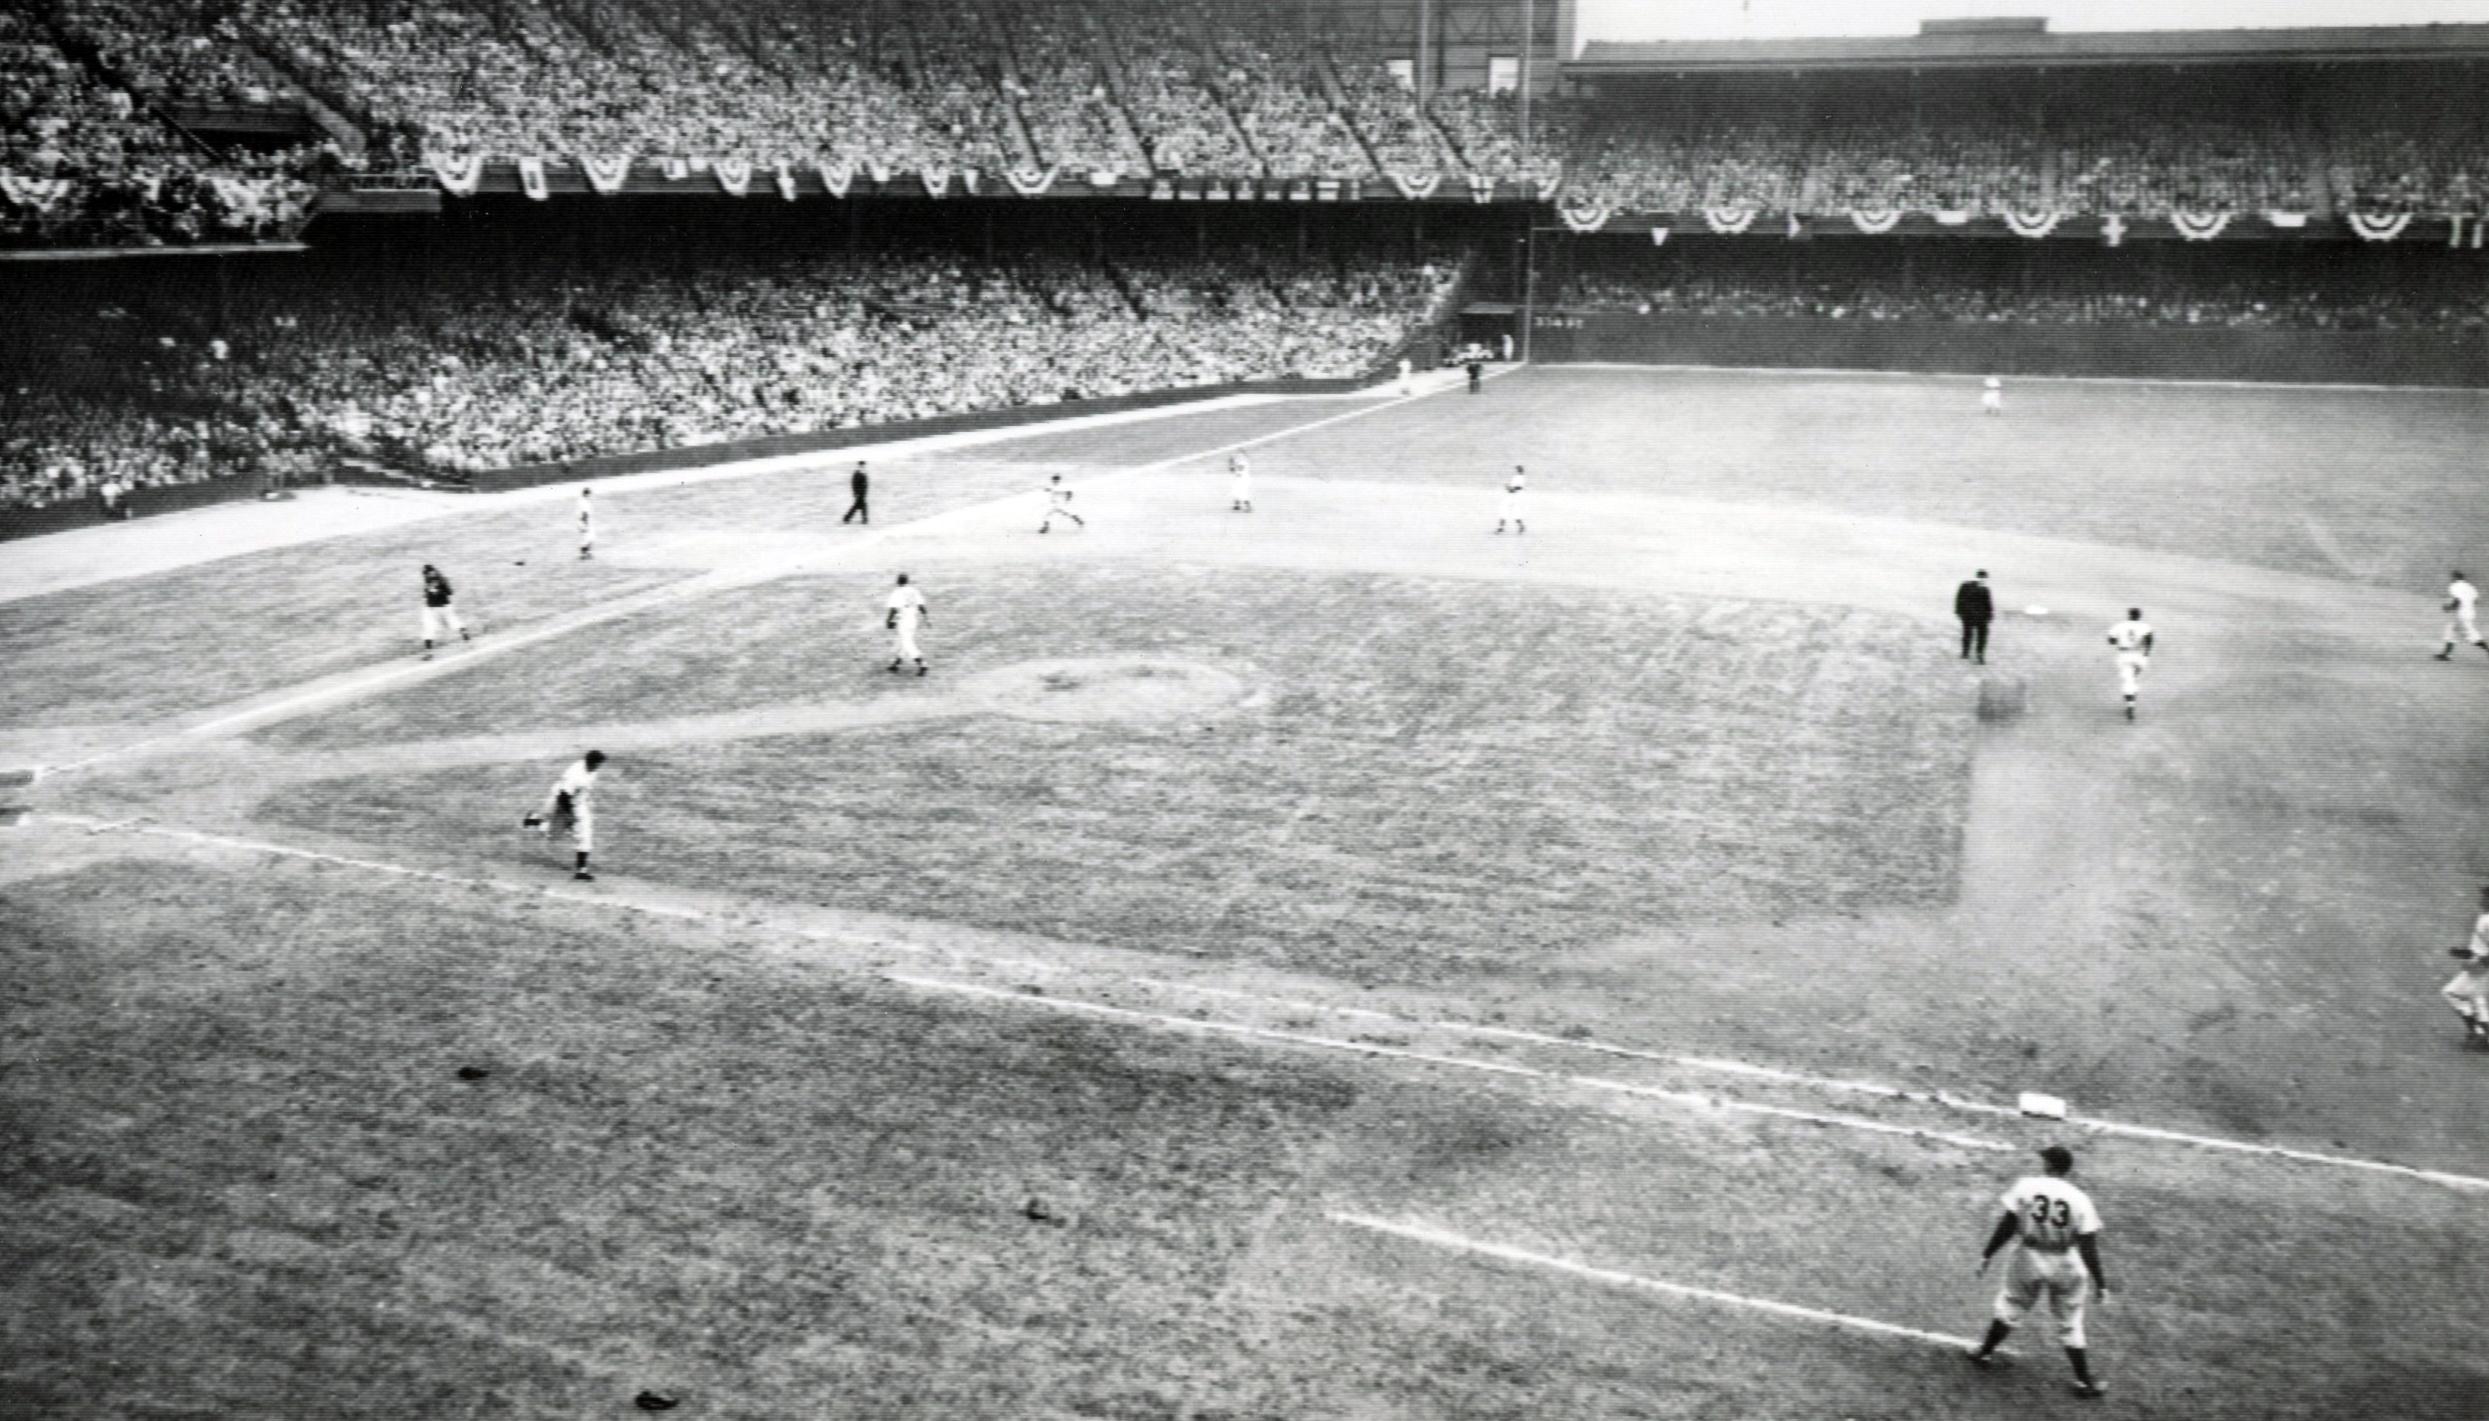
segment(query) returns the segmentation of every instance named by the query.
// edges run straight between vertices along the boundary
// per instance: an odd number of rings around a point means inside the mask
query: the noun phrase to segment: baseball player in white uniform
[[[1046,533],[1057,518],[1063,518],[1085,529],[1085,520],[1071,510],[1070,505],[1074,495],[1072,489],[1064,483],[1062,474],[1051,475],[1044,491],[1048,499],[1048,507],[1039,530],[1041,534]]]
[[[1400,397],[1407,398],[1414,394],[1412,362],[1404,356],[1398,361],[1397,390]]]
[[[588,865],[594,845],[594,817],[593,794],[597,775],[607,758],[602,751],[592,749],[564,771],[549,792],[541,808],[522,819],[522,827],[548,836],[567,829],[572,837],[575,850],[574,881],[594,881]]]
[[[2129,608],[2126,619],[2110,628],[2107,639],[2114,649],[2120,688],[2124,701],[2125,719],[2135,720],[2140,680],[2149,665],[2155,639],[2153,629],[2143,620],[2140,608]]]
[[[2489,1050],[2489,886],[2481,890],[2481,911],[2476,918],[2467,945],[2452,950],[2453,955],[2464,961],[2464,968],[2440,990],[2466,1025],[2466,1045]]]
[[[1517,534],[1526,534],[1524,498],[1526,491],[1526,473],[1522,466],[1516,465],[1512,475],[1503,483],[1503,493],[1495,534],[1503,534],[1508,522]]]
[[[2476,622],[2479,590],[2468,581],[2461,570],[2454,570],[2441,608],[2448,614],[2444,634],[2444,645],[2436,659],[2450,661],[2458,641],[2480,647],[2489,653],[2489,642],[2484,642]]]
[[[2087,1299],[2095,1291],[2104,1301],[2109,1291],[2098,1249],[2101,1220],[2089,1196],[2069,1179],[2075,1161],[2069,1149],[2054,1144],[2039,1151],[2047,1173],[2018,1179],[2001,1199],[2002,1213],[1983,1250],[1977,1272],[1983,1275],[1996,1253],[2010,1241],[2018,1244],[1995,1302],[1992,1320],[1982,1341],[1968,1354],[1971,1363],[1989,1365],[1997,1348],[2034,1308],[2044,1305],[2056,1320],[2058,1336],[2073,1369],[2075,1394],[2091,1400],[2106,1394],[2089,1369],[2084,1322]]]
[[[917,643],[917,627],[930,616],[926,602],[919,589],[911,585],[907,573],[897,575],[897,586],[887,599],[885,625],[894,635],[894,657],[888,668],[891,673],[900,673],[905,663],[912,661],[920,678],[927,674],[928,668]]]
[[[2001,414],[2003,389],[2001,378],[1992,375],[1984,379],[1982,395],[1982,410],[1985,415],[1994,416]]]
[[[591,490],[582,487],[577,512],[577,524],[579,557],[584,560],[592,558],[595,539],[592,507]]]
[[[472,640],[454,605],[454,593],[445,576],[433,565],[424,564],[421,571],[423,595],[422,620],[422,660],[432,660],[435,642],[446,639],[448,631],[455,631],[463,641]]]
[[[1240,451],[1231,455],[1229,462],[1231,511],[1252,511],[1252,485],[1250,464],[1245,454]]]

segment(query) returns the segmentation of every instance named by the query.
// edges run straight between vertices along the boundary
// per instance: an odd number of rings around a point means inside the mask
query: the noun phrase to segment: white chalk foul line
[[[1352,1213],[1330,1212],[1326,1216],[1332,1223],[1417,1242],[1442,1249],[1548,1270],[1628,1289],[1692,1300],[1966,1351],[1975,1344],[1972,1338],[1930,1331],[1866,1317],[1715,1289],[1657,1279],[1468,1237],[1430,1225],[1386,1220]]]
[[[1057,996],[1041,996],[965,983],[885,974],[886,979],[920,987],[1216,1033],[1541,1080],[1693,1106],[1934,1141],[1989,1152],[2019,1149],[2005,1142],[1857,1117],[1739,1101],[1594,1077],[1234,1023],[1148,1012]],[[110,821],[87,815],[50,813],[32,817],[98,834],[120,829],[147,836],[363,869],[382,874],[688,921],[748,926],[815,941],[854,941],[856,935],[825,932],[550,887],[456,874],[230,835],[158,825],[144,818]],[[1505,1038],[1847,1093],[1939,1105],[1986,1116],[2019,1117],[2018,1109],[1951,1096],[1709,1058],[1647,1051],[1607,1043],[1449,1021],[1425,1022],[1361,1008],[1338,1007],[1136,976],[1129,982],[1286,1008],[1360,1016],[1411,1030],[1433,1029]],[[2489,1178],[2356,1157],[2227,1139],[2085,1116],[2068,1116],[2067,1124],[2104,1134],[2383,1175],[2469,1191],[2489,1192]],[[1042,971],[1061,971],[1063,965],[1038,959],[982,955],[876,938],[876,943],[902,952]]]
[[[2470,396],[2489,395],[2482,387],[2339,382],[2267,381],[2229,379],[2021,374],[2010,377],[2018,383],[2077,384],[2147,387],[2195,387],[2248,390],[2309,391]],[[1837,367],[1738,366],[1659,362],[1600,361],[1534,362],[1544,370],[1577,369],[1756,376],[1829,377],[1944,382],[1979,380],[1977,373]]]
[[[1865,1118],[1741,1101],[1502,1062],[1489,1061],[1239,1023],[1158,1013],[1065,997],[1039,995],[986,985],[892,973],[885,979],[927,991],[941,992],[1147,1024],[1196,1033],[1229,1036],[1528,1079],[1670,1103],[1695,1109],[1761,1116],[1941,1143],[1987,1152],[2012,1152],[2021,1147],[2007,1142],[1926,1129]]]

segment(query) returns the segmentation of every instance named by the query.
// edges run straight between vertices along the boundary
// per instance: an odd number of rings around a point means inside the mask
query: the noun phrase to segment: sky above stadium
[[[2009,15],[2046,17],[2058,32],[2489,22],[2489,0],[1578,0],[1578,35],[1583,40],[1727,39],[1911,34],[1921,19]]]

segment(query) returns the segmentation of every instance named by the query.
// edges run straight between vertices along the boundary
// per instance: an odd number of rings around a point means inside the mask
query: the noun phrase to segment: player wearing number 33
[[[2035,1306],[2045,1306],[2055,1317],[2059,1339],[2073,1368],[2076,1395],[2092,1399],[2106,1394],[2089,1369],[2084,1326],[2086,1301],[2095,1289],[2104,1300],[2109,1290],[2097,1245],[2102,1223],[2088,1195],[2068,1180],[2074,1164],[2071,1150],[2052,1144],[2039,1152],[2047,1173],[2018,1179],[2003,1197],[2001,1215],[1982,1253],[1979,1270],[1983,1274],[1996,1253],[2009,1242],[2017,1243],[1985,1337],[1968,1356],[1975,1365],[1990,1365],[1996,1349]]]

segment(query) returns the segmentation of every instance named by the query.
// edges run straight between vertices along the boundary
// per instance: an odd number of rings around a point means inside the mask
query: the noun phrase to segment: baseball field
[[[1419,395],[1264,400],[872,450],[873,523],[841,525],[854,455],[600,484],[597,557],[574,554],[571,487],[478,497],[333,491],[0,548],[0,1413],[0,1417],[620,1417],[644,1394],[684,1417],[1375,1418],[2478,1417],[2489,1369],[2464,1329],[2489,1303],[2489,1064],[2437,997],[2489,866],[2489,655],[2436,663],[2448,571],[2489,569],[2489,396],[2449,392],[2020,381],[1985,419],[1973,380],[1550,367]],[[2077,1402],[2045,1325],[2018,1332],[2002,1369],[1965,1366],[1996,1281],[1973,1275],[2000,1193],[2047,1142],[2075,1149],[2115,1288],[2088,1323],[2106,1401]],[[518,821],[589,747],[604,749],[592,883]],[[882,601],[903,570],[927,595],[929,676],[891,675]],[[479,637],[417,660],[418,567],[446,571]],[[2136,606],[2159,634],[2137,721],[2123,719],[2105,630]],[[1986,665],[1959,659],[1950,600],[1982,568],[2003,611]],[[1059,472],[1088,524],[1039,535],[1042,481]],[[1528,466],[1527,533],[1491,532],[1514,465]],[[1254,511],[1229,509],[1227,459],[1251,457]]]

